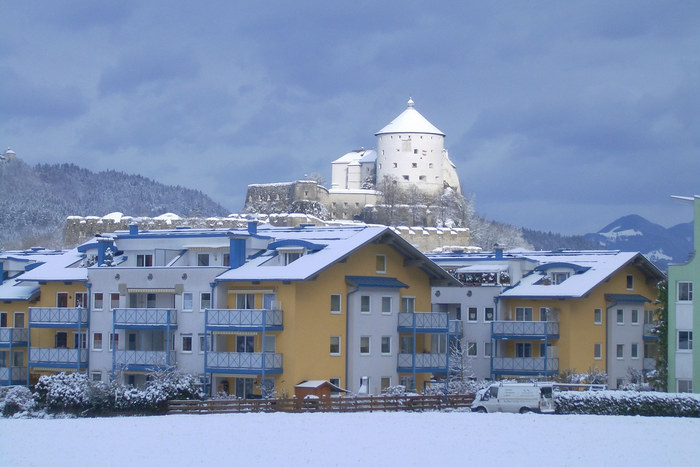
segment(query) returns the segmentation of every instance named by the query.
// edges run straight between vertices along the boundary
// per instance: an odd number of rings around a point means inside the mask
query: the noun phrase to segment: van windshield
[[[541,396],[545,398],[552,398],[552,388],[551,386],[547,386],[545,387],[541,387]]]

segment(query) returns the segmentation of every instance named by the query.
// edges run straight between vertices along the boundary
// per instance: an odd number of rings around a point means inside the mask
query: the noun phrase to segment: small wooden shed
[[[303,399],[309,396],[314,396],[320,398],[327,397],[331,397],[332,393],[345,393],[349,392],[325,380],[310,380],[297,384],[295,387],[295,397],[298,399]]]

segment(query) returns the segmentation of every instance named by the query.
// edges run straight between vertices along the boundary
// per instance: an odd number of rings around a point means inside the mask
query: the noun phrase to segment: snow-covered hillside
[[[700,452],[697,441],[700,437],[700,419],[685,418],[495,414],[477,414],[455,412],[451,413],[266,414],[194,415],[76,419],[0,419],[0,465],[40,466],[79,463],[104,466],[181,465],[444,465],[588,466],[593,465],[692,465]]]
[[[653,223],[638,215],[629,215],[620,218],[604,227],[596,233],[587,234],[586,238],[606,249],[615,249],[625,251],[639,251],[644,254],[661,269],[665,270],[669,263],[681,263],[686,261],[693,248],[692,241],[692,222],[677,225],[668,229]]]

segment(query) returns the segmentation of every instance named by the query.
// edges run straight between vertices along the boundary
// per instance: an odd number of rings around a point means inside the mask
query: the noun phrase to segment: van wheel
[[[527,407],[522,407],[519,411],[520,414],[523,414],[531,412],[531,410]]]
[[[487,413],[487,412],[486,408],[482,407],[478,407],[475,411],[478,413]]]

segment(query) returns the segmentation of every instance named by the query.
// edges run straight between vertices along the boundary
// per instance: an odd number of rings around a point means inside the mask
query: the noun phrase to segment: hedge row
[[[557,392],[555,396],[556,413],[561,414],[625,415],[662,416],[687,417],[700,417],[700,394],[687,394],[652,392],[614,391],[590,391],[582,392],[572,391],[570,392]]]

